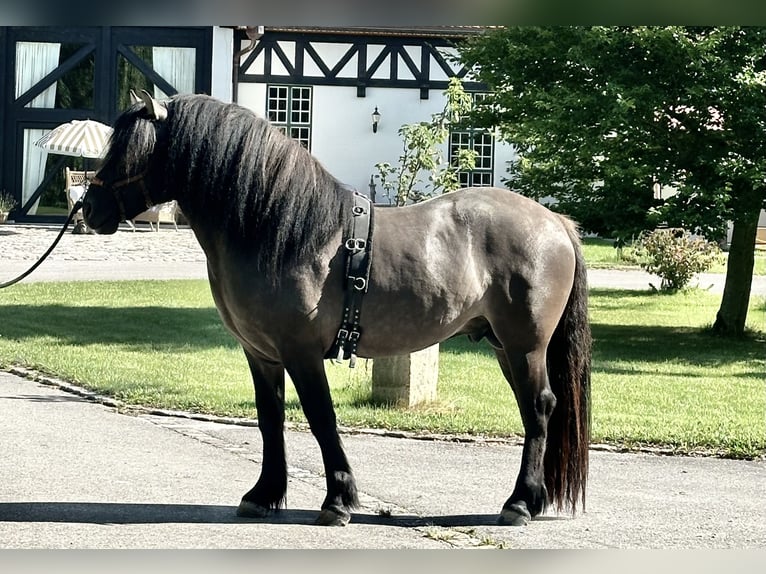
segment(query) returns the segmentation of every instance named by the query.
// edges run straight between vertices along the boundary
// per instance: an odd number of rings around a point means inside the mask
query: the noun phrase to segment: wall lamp
[[[373,120],[372,127],[373,133],[376,133],[378,128],[379,120],[380,122],[381,115],[378,110],[377,106],[376,106],[374,111],[372,114],[372,122]]]

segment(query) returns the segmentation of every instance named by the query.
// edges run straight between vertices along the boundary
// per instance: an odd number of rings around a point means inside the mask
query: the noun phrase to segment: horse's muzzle
[[[85,195],[82,199],[82,212],[85,223],[98,234],[112,234],[116,232],[119,226],[120,220],[116,213],[103,216],[99,218],[97,214],[99,211],[103,214],[105,210],[95,209],[92,197],[89,197],[87,191]]]

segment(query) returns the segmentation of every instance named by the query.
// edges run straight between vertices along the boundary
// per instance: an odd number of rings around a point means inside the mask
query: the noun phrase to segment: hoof
[[[511,507],[503,508],[497,523],[501,525],[520,526],[526,526],[531,519],[531,515],[523,504],[513,504]]]
[[[322,509],[318,517],[315,522],[315,524],[323,526],[344,526],[348,524],[351,518],[350,513],[337,506],[333,506]]]
[[[269,508],[260,505],[243,499],[239,505],[236,514],[238,517],[255,518],[264,518],[271,512]]]

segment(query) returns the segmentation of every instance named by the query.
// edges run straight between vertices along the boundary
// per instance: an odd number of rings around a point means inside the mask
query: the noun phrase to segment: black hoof
[[[344,526],[348,524],[351,517],[350,513],[340,507],[334,505],[326,508],[322,509],[318,517],[315,522],[315,524],[323,526]]]
[[[263,518],[271,513],[271,509],[243,499],[240,503],[237,510],[236,515],[240,517],[253,518]]]
[[[498,524],[502,525],[517,526],[526,526],[532,518],[531,515],[524,504],[515,503],[508,507],[503,508],[498,519]]]

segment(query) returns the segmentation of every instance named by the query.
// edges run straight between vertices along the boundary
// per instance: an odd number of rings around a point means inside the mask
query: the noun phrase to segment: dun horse
[[[109,153],[86,195],[83,208],[86,223],[98,233],[114,234],[120,222],[158,203],[176,199],[206,255],[211,292],[223,322],[243,348],[252,376],[263,451],[261,474],[252,489],[244,494],[237,512],[241,516],[262,517],[282,506],[288,485],[283,431],[285,371],[290,375],[323,458],[327,491],[316,523],[343,526],[358,503],[356,483],[340,439],[324,365],[338,337],[348,288],[346,254],[355,206],[354,193],[327,172],[308,151],[247,109],[200,95],[182,95],[161,103],[145,94],[116,120]],[[575,511],[584,502],[588,467],[591,338],[588,320],[586,272],[574,223],[529,199],[499,187],[458,190],[413,206],[375,210],[373,247],[356,352],[361,357],[393,356],[413,352],[459,334],[488,341],[517,400],[525,432],[520,469],[511,494],[502,507],[499,523],[525,524],[551,504],[558,511]]]

